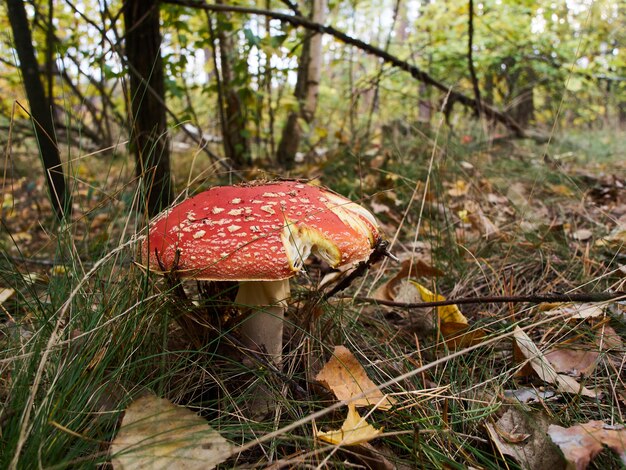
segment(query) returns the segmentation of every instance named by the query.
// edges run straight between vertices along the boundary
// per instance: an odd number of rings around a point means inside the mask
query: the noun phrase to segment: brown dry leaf
[[[621,337],[612,327],[608,325],[604,325],[598,333],[598,335],[596,338],[596,342],[597,346],[603,350],[618,350],[623,348],[624,344]]]
[[[369,378],[361,365],[351,352],[345,347],[340,345],[335,347],[333,355],[314,379],[319,381],[324,387],[333,392],[338,400],[346,401],[367,391],[367,395],[351,402],[358,407],[376,405],[378,409],[385,410],[390,409],[396,401],[393,398],[385,395]]]
[[[623,426],[617,427],[608,426],[601,421],[591,421],[567,428],[551,424],[548,429],[548,434],[554,443],[558,445],[568,461],[568,468],[574,468],[578,470],[584,470],[589,464],[593,457],[602,451],[604,444],[620,455],[622,461],[626,466],[626,430]]]
[[[174,405],[170,401],[153,396],[146,396],[134,401],[126,410],[120,429],[111,445],[112,462],[114,470],[137,469],[161,469],[165,470],[192,469],[208,469],[213,468],[231,456],[235,447],[209,426],[207,422],[188,409]]]
[[[587,376],[591,374],[595,368],[599,360],[600,355],[597,351],[566,349],[555,349],[546,353],[545,357],[555,369],[559,373],[563,373],[575,377],[579,377],[583,375]]]
[[[320,432],[314,429],[314,436],[318,439],[331,444],[348,446],[362,444],[376,438],[382,433],[382,429],[376,429],[357,413],[355,403],[348,404],[348,414],[344,422],[339,430],[333,430],[326,432]]]
[[[509,408],[496,423],[489,423],[485,425],[491,440],[502,455],[511,456],[524,468],[542,470],[546,469],[559,470],[565,468],[565,462],[558,449],[547,436],[545,431],[549,424],[546,418],[539,414],[532,415],[515,408]]]
[[[481,210],[475,213],[469,214],[468,218],[473,227],[481,233],[483,237],[487,239],[491,239],[500,236],[500,230],[495,223],[490,220]]]
[[[518,345],[515,340],[513,343],[513,360],[514,364],[523,364],[523,366],[515,372],[515,376],[520,377],[526,377],[531,376],[535,374],[534,370],[530,362],[525,361],[527,359],[522,349]]]
[[[598,396],[598,393],[580,385],[574,378],[558,373],[531,339],[520,327],[516,327],[513,336],[521,354],[529,363],[533,370],[543,381],[555,385],[560,392],[576,394],[580,394],[587,397],[594,398]]]
[[[442,324],[440,329],[442,334],[445,339],[446,345],[451,349],[459,349],[476,345],[482,342],[486,338],[486,333],[484,329],[480,328],[471,331],[466,323],[447,322]]]

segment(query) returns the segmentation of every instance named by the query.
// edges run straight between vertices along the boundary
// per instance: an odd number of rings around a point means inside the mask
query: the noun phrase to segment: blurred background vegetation
[[[154,213],[171,201],[170,169],[190,168],[191,157],[204,172],[202,180],[213,184],[227,173],[229,178],[239,180],[261,175],[248,172],[261,169],[273,176],[314,177],[320,166],[347,154],[359,155],[360,164],[369,167],[379,148],[399,143],[407,134],[429,136],[439,123],[466,145],[512,137],[543,141],[567,133],[572,136],[578,131],[616,131],[626,123],[626,67],[624,47],[625,3],[620,0],[517,1],[495,0],[462,2],[401,0],[376,2],[319,0],[207,3],[191,1],[10,1],[0,6],[0,130],[0,142],[15,155],[33,149],[33,126],[27,111],[28,68],[34,69],[24,54],[31,48],[43,96],[30,95],[32,115],[52,138],[64,163],[96,150],[102,158],[135,154],[135,174],[144,185],[149,213]],[[38,139],[47,169],[59,162],[47,154],[42,133]],[[174,170],[174,193],[186,186],[188,178],[177,178]],[[53,118],[49,129],[35,111]],[[26,12],[27,23],[16,21],[19,11]],[[27,27],[33,39],[14,33]],[[316,24],[332,25],[322,36]],[[57,177],[55,193],[64,192]]]

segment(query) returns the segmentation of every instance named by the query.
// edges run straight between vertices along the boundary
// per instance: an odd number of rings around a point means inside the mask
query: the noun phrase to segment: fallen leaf
[[[544,415],[527,413],[516,408],[509,408],[495,424],[487,423],[485,426],[492,441],[501,454],[512,457],[524,468],[541,470],[546,469],[558,470],[564,468],[564,461],[556,446],[547,436],[545,431],[549,424]]]
[[[345,347],[340,345],[335,347],[333,355],[318,374],[315,378],[326,388],[333,392],[338,400],[346,401],[367,391],[367,395],[351,402],[358,407],[376,405],[378,409],[385,410],[389,409],[396,402],[393,398],[385,395],[369,378],[361,365],[351,352]]]
[[[560,392],[576,394],[580,394],[584,396],[594,398],[599,394],[581,385],[574,378],[558,373],[531,339],[520,327],[516,327],[513,336],[519,350],[523,356],[528,362],[537,376],[546,382],[555,385]]]
[[[477,212],[472,213],[468,216],[469,220],[473,227],[481,233],[483,237],[487,239],[491,239],[500,235],[500,230],[495,223],[493,223],[481,210]]]
[[[356,410],[355,404],[351,403],[348,406],[348,414],[344,422],[339,430],[333,430],[326,432],[319,432],[314,429],[314,434],[317,439],[336,445],[341,445],[350,446],[365,443],[377,437],[382,433],[382,429],[377,429],[363,419]]]
[[[445,306],[437,307],[437,311],[440,322],[442,324],[454,322],[455,323],[461,323],[467,325],[469,320],[462,314],[456,305]],[[442,295],[436,294],[425,287],[414,281],[410,281],[418,290],[421,297],[422,301],[426,302],[443,301],[446,299]]]
[[[481,328],[470,330],[468,325],[464,323],[449,322],[441,324],[441,333],[445,339],[446,345],[451,349],[459,349],[476,345],[482,342],[486,336],[485,330]]]
[[[384,300],[396,300],[397,291],[401,282],[406,279],[410,278],[425,277],[439,277],[443,276],[443,272],[425,261],[421,259],[407,259],[402,262],[401,267],[397,274],[377,290],[375,294],[376,298]]]
[[[579,377],[583,375],[587,376],[591,374],[595,368],[599,360],[600,355],[597,351],[566,349],[554,349],[546,353],[545,357],[555,369],[559,373],[563,373],[575,377]]]
[[[515,390],[504,390],[504,394],[505,398],[518,402],[523,403],[528,403],[539,402],[550,399],[556,395],[555,392],[548,390],[538,390],[534,388],[527,388],[523,388]]]
[[[621,426],[615,427],[609,426],[601,421],[591,421],[567,428],[551,424],[548,429],[548,434],[554,443],[559,446],[569,464],[569,467],[583,470],[587,467],[595,455],[601,452],[604,444],[620,456],[622,461],[626,466],[626,430]]]
[[[557,308],[547,309],[547,315],[559,315],[567,317],[571,319],[581,319],[599,317],[604,315],[605,306],[592,303],[571,304],[566,303],[552,304]]]
[[[448,194],[452,197],[459,197],[464,196],[468,193],[469,189],[469,187],[464,180],[457,180],[452,186],[452,188],[448,190]]]
[[[2,304],[8,299],[15,293],[15,290],[11,288],[0,288],[0,305]]]
[[[612,244],[622,246],[626,245],[626,220],[619,223],[609,234],[604,240],[605,240]]]
[[[127,408],[120,428],[111,446],[113,468],[117,470],[146,468],[151,469],[175,470],[182,469],[210,469],[223,462],[232,454],[235,447],[209,426],[207,422],[188,409],[174,405],[169,401],[152,395],[137,399]]]
[[[371,208],[373,213],[378,215],[379,214],[386,213],[390,212],[390,209],[388,205],[380,203],[374,202],[376,201],[372,201],[370,202],[370,206]]]
[[[608,325],[604,325],[600,331],[599,330],[598,335],[596,338],[596,342],[597,346],[603,350],[619,350],[623,348],[624,344],[621,337],[612,327]]]
[[[572,236],[575,240],[582,241],[586,241],[592,238],[593,234],[594,233],[590,230],[586,229],[579,229],[572,234]]]
[[[567,186],[562,184],[551,184],[553,185],[549,185],[550,190],[555,194],[567,197],[572,197],[576,194]]]

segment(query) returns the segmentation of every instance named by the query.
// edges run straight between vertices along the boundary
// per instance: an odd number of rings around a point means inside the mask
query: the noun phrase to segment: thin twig
[[[612,292],[565,294],[560,293],[514,296],[494,296],[472,297],[464,297],[439,301],[425,302],[399,302],[360,296],[354,297],[344,297],[344,299],[349,299],[360,302],[376,303],[380,305],[404,308],[412,308],[435,307],[452,305],[475,304],[500,303],[532,303],[555,302],[605,302],[613,300],[626,299],[626,292],[622,291]]]

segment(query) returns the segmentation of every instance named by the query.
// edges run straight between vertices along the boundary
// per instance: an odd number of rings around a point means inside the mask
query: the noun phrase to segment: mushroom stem
[[[240,331],[244,345],[256,351],[266,353],[269,360],[276,365],[280,365],[282,357],[283,320],[287,304],[286,300],[290,294],[289,279],[274,281],[241,281],[235,302],[241,307],[254,309],[240,326]]]

